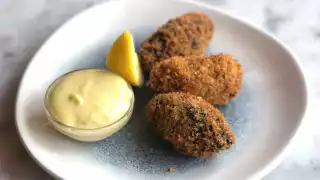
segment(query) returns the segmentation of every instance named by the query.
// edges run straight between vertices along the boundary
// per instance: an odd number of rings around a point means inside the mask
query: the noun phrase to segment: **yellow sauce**
[[[53,86],[48,95],[48,101],[51,114],[59,121],[68,126],[85,129],[94,129],[103,127],[113,123],[123,117],[127,112],[130,107],[133,96],[133,93],[124,79],[117,75],[111,72],[102,70],[89,69],[87,70],[82,70],[73,72],[63,77]]]

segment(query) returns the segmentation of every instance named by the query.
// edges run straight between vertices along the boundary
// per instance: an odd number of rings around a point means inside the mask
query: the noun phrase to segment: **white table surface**
[[[0,180],[44,180],[53,179],[40,168],[31,158],[22,146],[14,125],[14,108],[17,88],[24,69],[31,58],[47,37],[58,27],[71,16],[84,9],[102,1],[103,0],[0,0],[0,115]],[[283,162],[263,180],[278,180],[282,179],[295,180],[320,180],[320,73],[320,0],[201,0],[220,7],[252,21],[264,28],[288,44],[300,58],[309,84],[310,94],[310,107],[303,127]]]

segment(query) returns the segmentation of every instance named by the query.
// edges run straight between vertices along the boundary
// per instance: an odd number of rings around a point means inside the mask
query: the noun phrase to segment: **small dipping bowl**
[[[81,71],[93,70],[105,72],[109,72],[108,70],[96,69],[82,69],[78,70],[72,71],[61,76],[52,83],[48,88],[45,95],[45,109],[47,117],[49,121],[57,131],[76,140],[87,142],[92,142],[101,140],[106,138],[112,135],[126,125],[131,117],[133,110],[135,98],[134,100],[134,94],[131,86],[128,83],[127,85],[132,94],[130,101],[129,107],[125,114],[120,118],[114,121],[110,124],[97,128],[91,129],[87,129],[75,127],[70,126],[63,123],[57,119],[52,111],[52,108],[50,102],[50,95],[55,87],[67,76],[73,73]]]

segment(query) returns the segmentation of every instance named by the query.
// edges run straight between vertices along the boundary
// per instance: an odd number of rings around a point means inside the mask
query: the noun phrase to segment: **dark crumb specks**
[[[201,98],[190,94],[175,92],[177,93],[160,94],[156,95],[147,105],[147,116],[158,135],[172,144],[176,150],[184,154],[199,157],[209,157],[219,152],[227,149],[231,147],[231,145],[235,143],[235,137],[221,112],[210,104]]]
[[[233,58],[231,54],[216,54],[218,55],[200,56],[179,57],[177,56],[161,61],[154,65],[150,73],[150,79],[148,85],[150,88],[157,92],[163,93],[172,92],[188,92],[195,95],[200,96],[210,103],[213,104],[224,105],[239,94],[243,81],[243,69],[239,62]]]
[[[159,61],[175,56],[203,55],[204,52],[212,38],[214,30],[214,25],[210,17],[203,13],[194,12],[190,12],[178,17],[171,19],[143,42],[140,49],[139,56],[140,61],[145,72],[149,72],[154,64]]]

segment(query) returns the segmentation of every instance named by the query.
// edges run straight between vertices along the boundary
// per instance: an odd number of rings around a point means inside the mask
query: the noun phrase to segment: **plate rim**
[[[302,87],[304,95],[303,102],[303,107],[301,115],[300,120],[297,124],[297,126],[293,131],[292,135],[283,146],[279,153],[272,158],[266,165],[259,170],[249,176],[248,179],[251,180],[260,179],[264,177],[278,166],[282,161],[293,142],[296,138],[301,130],[305,121],[306,112],[309,106],[309,101],[310,97],[309,90],[304,71],[303,67],[299,59],[295,53],[283,42],[281,40],[253,22],[247,19],[240,15],[231,12],[222,8],[207,3],[194,0],[170,0],[175,1],[192,4],[210,10],[227,17],[235,21],[241,22],[243,24],[250,27],[255,30],[261,33],[283,48],[289,55],[293,59],[292,63],[294,64],[298,71],[297,72],[302,79],[303,87]],[[26,144],[22,135],[20,132],[18,122],[18,108],[21,97],[22,91],[22,86],[25,81],[26,75],[30,68],[36,61],[37,57],[51,40],[68,24],[74,20],[81,15],[91,11],[102,6],[105,6],[111,3],[123,3],[129,0],[109,0],[106,2],[102,2],[89,7],[82,10],[73,15],[68,19],[56,28],[41,45],[28,63],[21,77],[18,88],[15,103],[15,126],[18,133],[19,138],[23,146],[31,157],[43,170],[56,179],[63,179],[59,175],[52,171],[41,163],[31,151],[27,144]]]

